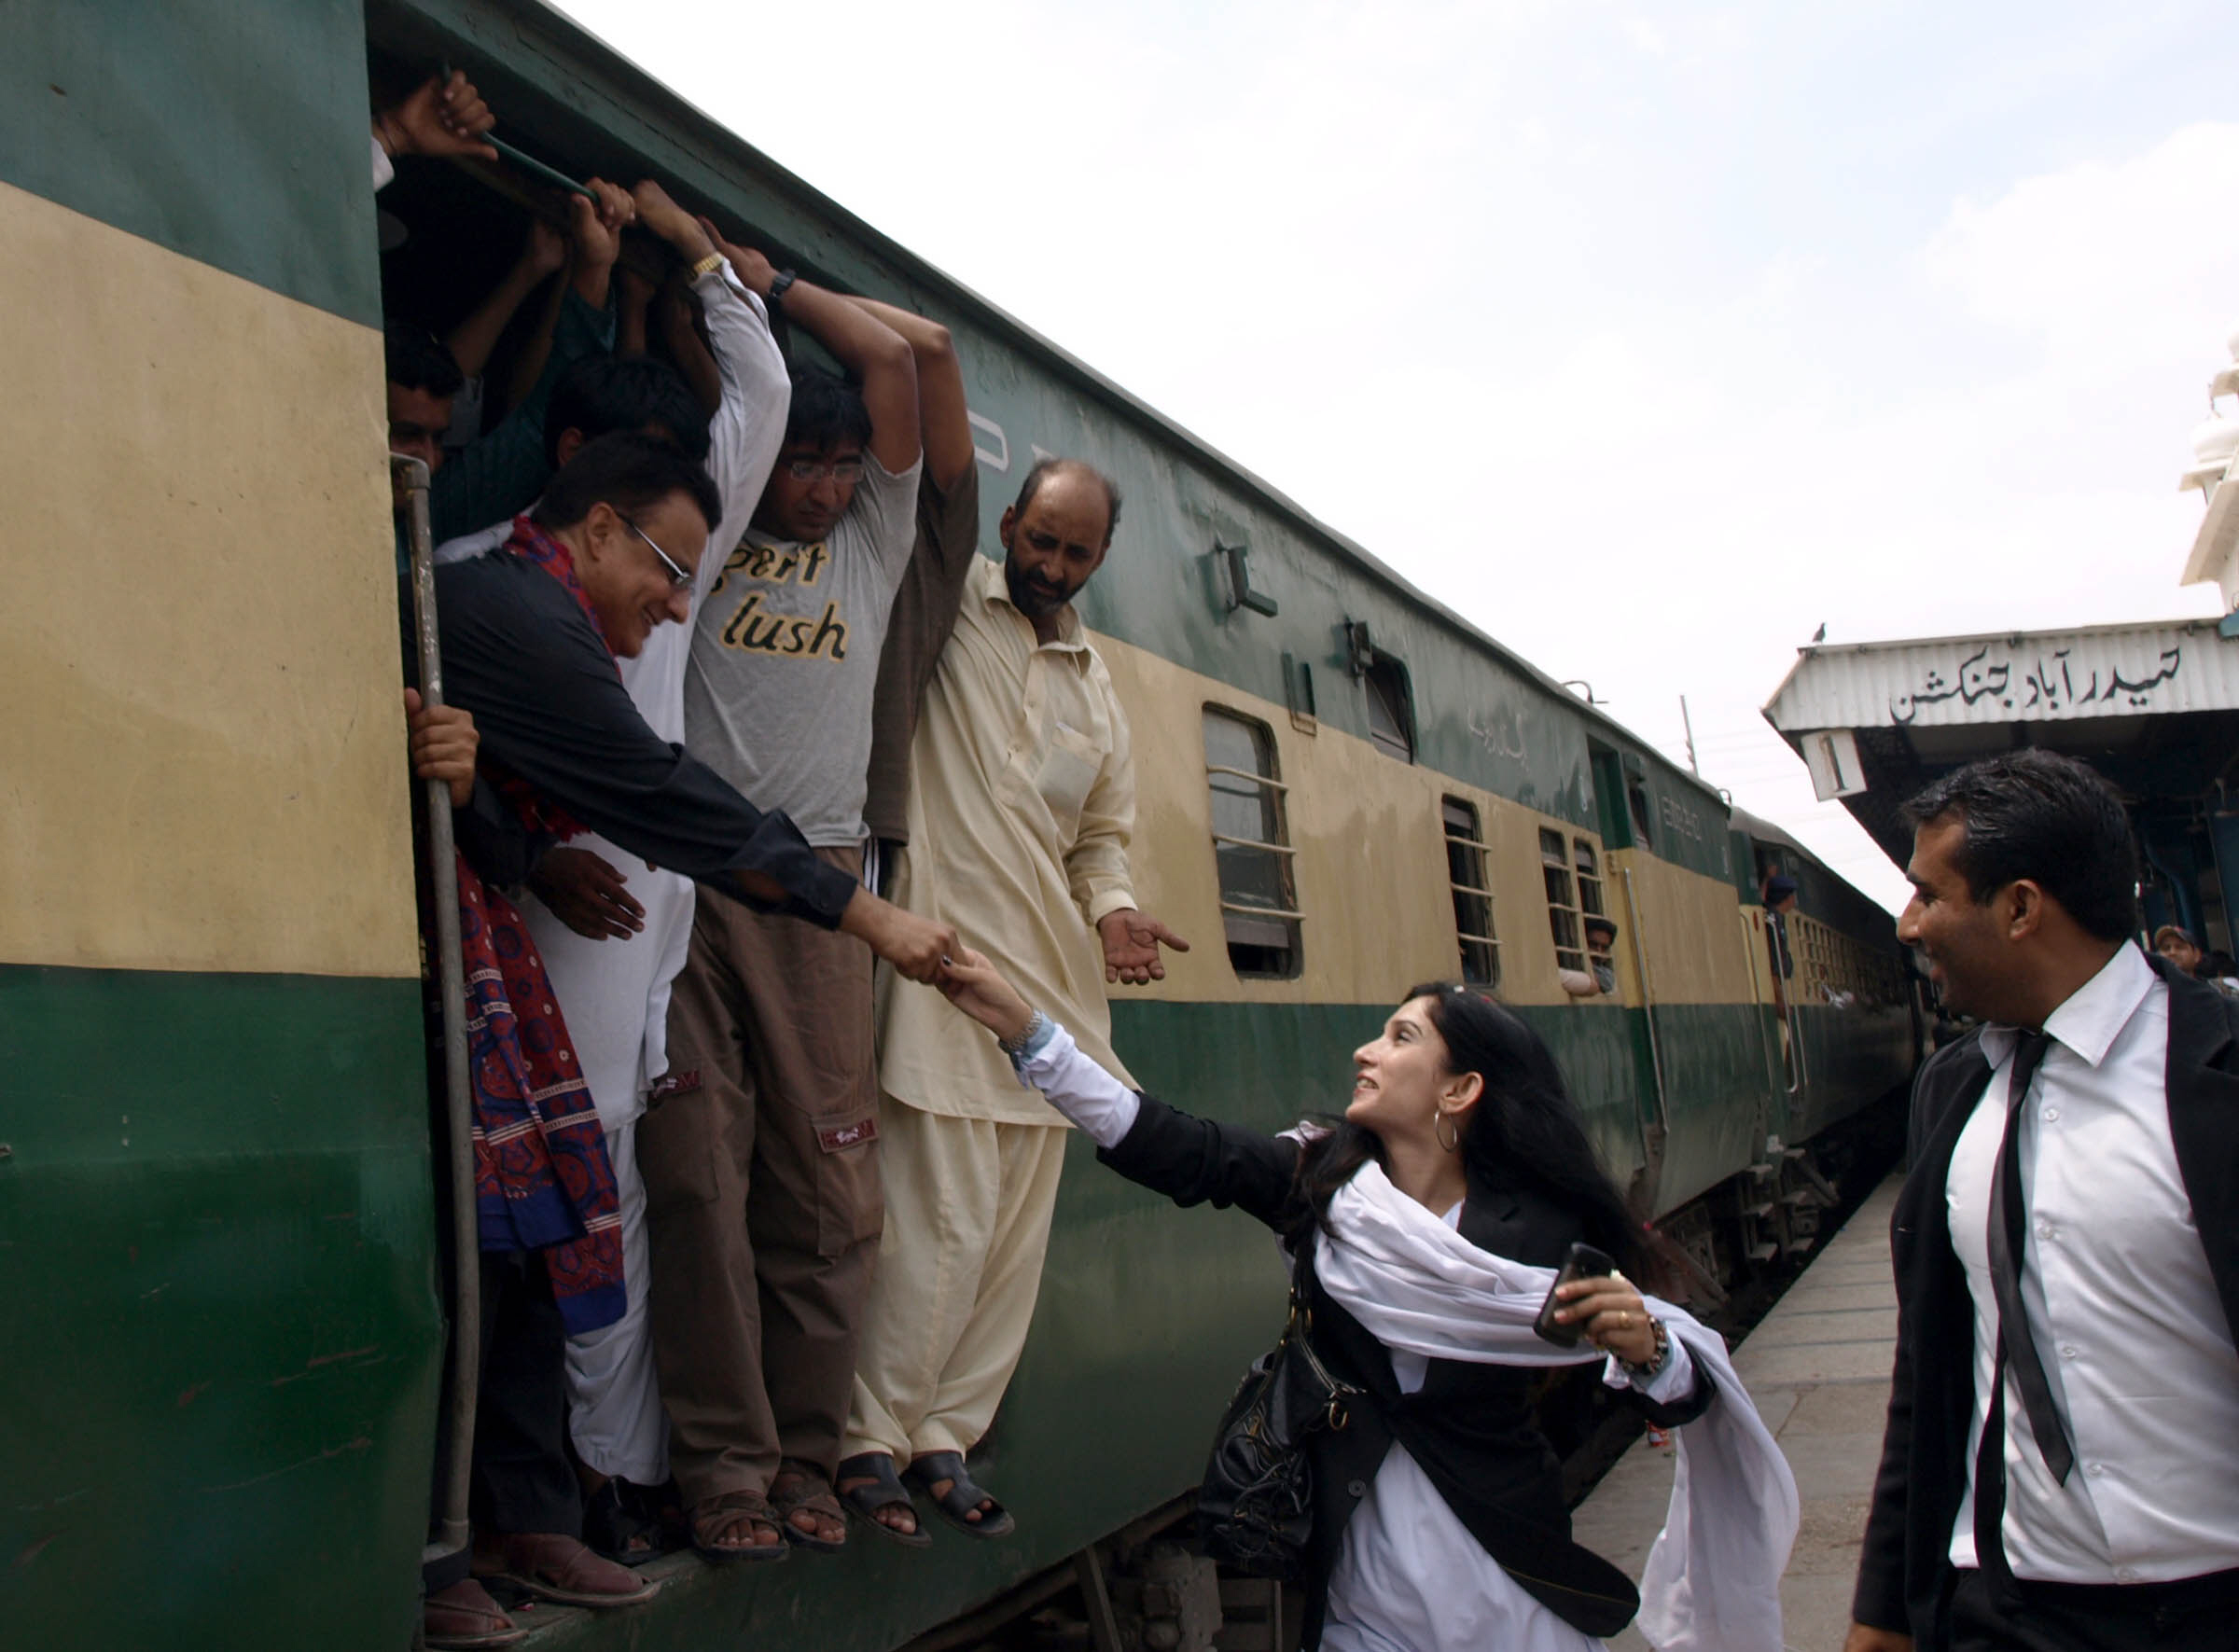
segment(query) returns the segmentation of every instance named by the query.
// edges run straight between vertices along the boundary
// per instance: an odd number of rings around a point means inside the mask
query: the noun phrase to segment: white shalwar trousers
[[[566,1341],[571,1438],[582,1462],[597,1473],[652,1487],[668,1478],[667,1436],[649,1338],[646,1193],[635,1158],[634,1131],[650,1082],[667,1069],[665,1038],[669,989],[686,958],[694,905],[693,884],[675,873],[655,870],[597,835],[585,834],[567,844],[597,854],[623,874],[630,891],[645,907],[645,929],[630,938],[590,939],[567,928],[531,895],[519,903],[541,953],[607,1141],[619,1192],[627,1304],[620,1320]]]
[[[930,1114],[882,1095],[880,1116],[886,1219],[863,1328],[843,1456],[880,1451],[904,1462],[932,1451],[969,1451],[986,1432],[1022,1352],[1036,1300],[1068,1135],[1064,1124],[1022,1125]]]

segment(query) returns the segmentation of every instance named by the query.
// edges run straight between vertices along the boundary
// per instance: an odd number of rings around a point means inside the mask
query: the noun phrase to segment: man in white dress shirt
[[[1912,1105],[1913,1161],[1892,1227],[1900,1317],[1889,1419],[1845,1652],[1976,1652],[2016,1647],[2028,1652],[2204,1651],[2239,1645],[2239,1012],[2212,988],[2147,957],[2137,944],[2136,855],[2121,799],[2087,765],[2033,749],[1960,769],[1907,806],[1917,831],[1900,937],[1922,951],[1946,1005],[1985,1023],[1924,1066]]]

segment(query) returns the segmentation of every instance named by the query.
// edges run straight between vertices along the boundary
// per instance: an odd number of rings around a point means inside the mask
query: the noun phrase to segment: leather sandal
[[[993,1538],[1007,1535],[1015,1530],[1015,1520],[997,1500],[969,1478],[962,1453],[952,1451],[923,1454],[912,1461],[903,1478],[925,1491],[942,1518],[955,1528],[976,1538]],[[952,1482],[946,1492],[935,1493],[932,1485],[940,1479]]]
[[[423,1642],[437,1652],[477,1652],[480,1649],[511,1645],[525,1638],[529,1631],[516,1624],[480,1583],[468,1578],[428,1595],[424,1600]]]
[[[829,1484],[815,1465],[790,1459],[781,1462],[778,1478],[792,1478],[782,1490],[773,1483],[769,1501],[780,1532],[786,1543],[814,1552],[833,1553],[845,1548],[845,1536],[834,1541],[800,1528],[791,1518],[801,1510],[840,1525],[844,1534],[845,1515]]]
[[[508,1583],[534,1596],[560,1603],[600,1609],[634,1605],[657,1594],[661,1585],[597,1555],[577,1538],[560,1534],[507,1534],[490,1535],[478,1548],[473,1562],[476,1578]]]
[[[837,1480],[864,1479],[872,1482],[839,1490],[836,1494],[856,1519],[884,1538],[911,1548],[930,1548],[932,1538],[916,1517],[915,1506],[897,1475],[892,1457],[883,1451],[859,1453],[838,1463]],[[911,1510],[913,1528],[906,1533],[880,1519],[879,1511],[898,1506]]]
[[[688,1514],[692,1547],[703,1559],[714,1564],[782,1562],[789,1555],[789,1548],[783,1538],[783,1527],[763,1492],[744,1490],[716,1494],[691,1506]],[[716,1540],[714,1533],[728,1526],[735,1526],[737,1516],[745,1516],[749,1524],[764,1525],[780,1532],[780,1538],[772,1544]]]

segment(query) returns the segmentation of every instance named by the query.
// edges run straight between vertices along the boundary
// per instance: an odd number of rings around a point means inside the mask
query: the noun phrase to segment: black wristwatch
[[[789,269],[779,271],[774,277],[765,299],[766,306],[773,312],[785,293],[798,279],[796,272]]]

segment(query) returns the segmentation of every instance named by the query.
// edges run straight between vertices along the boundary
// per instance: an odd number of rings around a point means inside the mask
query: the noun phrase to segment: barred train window
[[[1231,966],[1238,975],[1291,979],[1300,972],[1301,950],[1293,862],[1296,852],[1288,845],[1285,811],[1286,789],[1277,773],[1273,736],[1264,724],[1208,706],[1203,711],[1203,739],[1211,807],[1212,828],[1224,931]]]
[[[1574,894],[1569,854],[1562,833],[1542,828],[1539,835],[1545,891],[1558,969],[1584,970],[1586,966],[1581,938],[1578,909]]]
[[[1477,808],[1464,800],[1448,796],[1441,801],[1446,852],[1463,980],[1473,984],[1498,985],[1499,957],[1494,924],[1494,899],[1490,890],[1487,858]]]
[[[1593,846],[1583,839],[1573,839],[1573,844],[1582,929],[1584,918],[1606,916],[1597,854]],[[1612,962],[1609,949],[1606,946],[1596,947],[1589,935],[1585,944],[1590,957],[1596,963],[1607,965]]]

